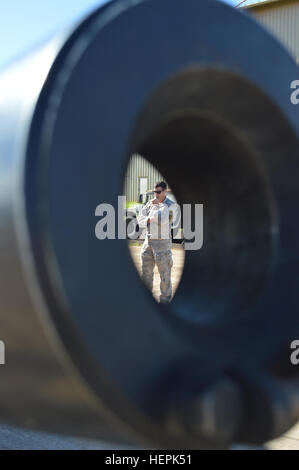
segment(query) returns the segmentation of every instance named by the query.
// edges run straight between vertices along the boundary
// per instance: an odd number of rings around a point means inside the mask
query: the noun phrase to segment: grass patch
[[[126,207],[127,209],[138,204],[138,202],[136,201],[126,201]]]

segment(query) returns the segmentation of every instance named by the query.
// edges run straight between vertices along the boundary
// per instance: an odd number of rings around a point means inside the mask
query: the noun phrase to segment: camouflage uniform
[[[146,228],[146,236],[141,251],[142,279],[151,292],[153,288],[153,277],[155,262],[157,265],[161,280],[160,285],[160,303],[169,303],[172,296],[171,269],[173,265],[172,255],[171,226],[170,222],[174,219],[176,212],[176,204],[170,199],[166,197],[160,204],[153,204],[153,200],[149,201],[142,209],[137,219],[140,228]],[[149,218],[155,219],[150,225],[146,225]]]

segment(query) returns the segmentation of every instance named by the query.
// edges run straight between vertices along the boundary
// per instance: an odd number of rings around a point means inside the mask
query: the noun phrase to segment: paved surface
[[[123,450],[138,449],[138,447],[131,447],[114,444],[102,441],[75,438],[38,432],[33,432],[13,427],[1,425],[0,428],[0,450]],[[264,447],[254,447],[234,446],[234,449],[261,449],[266,448],[276,450],[299,450],[299,424],[282,437],[269,443]]]
[[[103,441],[75,438],[41,432],[33,432],[26,430],[9,426],[3,425],[0,428],[0,450],[116,450],[131,449],[134,447],[131,447],[109,443]]]
[[[268,443],[268,448],[278,450],[276,449],[283,450],[299,450],[299,422],[297,425],[290,430],[284,435],[280,438]]]

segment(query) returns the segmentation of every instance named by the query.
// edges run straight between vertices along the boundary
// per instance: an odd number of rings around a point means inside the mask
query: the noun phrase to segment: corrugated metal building
[[[262,23],[262,25],[275,35],[286,47],[299,64],[299,0],[266,0],[258,3],[250,4],[246,4],[242,9],[255,16],[256,19]]]
[[[153,189],[154,185],[159,181],[163,180],[167,183],[165,179],[157,169],[144,158],[140,155],[134,154],[131,158],[129,162],[126,174],[123,194],[126,195],[127,201],[138,201],[139,194],[142,194],[149,190]]]
[[[299,64],[299,0],[265,0],[257,3],[246,4],[241,8],[248,13],[254,15],[256,19],[262,23],[262,25],[275,35],[286,47]],[[124,193],[129,201],[137,201],[140,194],[148,190],[152,189],[157,181],[166,179],[145,159],[139,155],[134,155],[131,159],[129,164],[124,186]]]

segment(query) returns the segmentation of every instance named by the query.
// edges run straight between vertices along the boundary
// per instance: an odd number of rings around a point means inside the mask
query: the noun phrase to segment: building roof
[[[251,0],[251,3],[246,3],[240,7],[245,9],[256,8],[257,8],[270,5],[272,4],[279,3],[280,5],[280,7],[283,3],[298,2],[298,0],[262,0],[258,1],[254,0]]]

